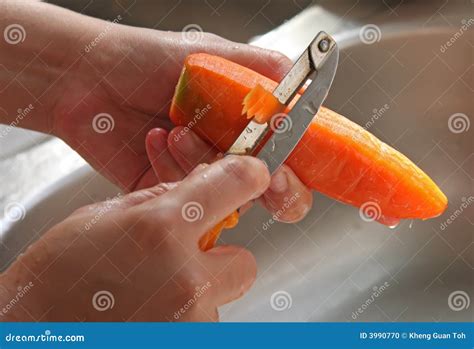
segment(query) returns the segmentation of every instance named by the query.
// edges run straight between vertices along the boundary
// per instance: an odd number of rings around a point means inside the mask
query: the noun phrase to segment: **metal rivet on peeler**
[[[318,47],[321,52],[327,52],[329,48],[329,41],[327,39],[323,39],[318,43]]]

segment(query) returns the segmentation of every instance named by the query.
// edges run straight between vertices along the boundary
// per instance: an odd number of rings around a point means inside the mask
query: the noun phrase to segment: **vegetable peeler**
[[[291,109],[288,114],[280,113],[274,116],[279,118],[276,123],[273,117],[271,121],[262,124],[252,120],[246,127],[228,150],[226,154],[243,155],[252,155],[266,135],[271,131],[274,131],[270,138],[255,156],[265,162],[272,174],[281,166],[300,140],[324,101],[332,84],[337,68],[339,53],[338,47],[334,39],[326,33],[321,30],[272,93],[281,105],[288,106],[300,89],[308,83],[304,92]]]
[[[253,155],[258,149],[259,145],[270,131],[273,131],[270,138],[257,153],[256,157],[265,162],[272,175],[284,162],[300,140],[325,99],[332,84],[337,68],[339,53],[337,45],[333,38],[324,32],[319,32],[280,83],[275,89],[272,94],[276,102],[283,107],[288,107],[302,87],[307,84],[304,92],[296,102],[288,114],[280,113],[275,114],[269,122],[261,123],[251,120],[229,149],[226,154],[243,155]],[[199,242],[200,248],[205,251],[213,247],[223,228],[233,228],[238,222],[239,213],[238,209],[202,237]]]

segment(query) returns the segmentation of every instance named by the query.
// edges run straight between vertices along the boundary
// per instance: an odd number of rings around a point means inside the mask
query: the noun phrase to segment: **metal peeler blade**
[[[274,97],[281,103],[287,106],[293,99],[303,85],[308,81],[310,82],[302,96],[298,100],[288,115],[275,115],[269,123],[261,124],[251,121],[249,123],[228,151],[227,154],[249,155],[253,154],[256,148],[270,130],[274,133],[258,153],[257,157],[266,163],[272,175],[286,159],[300,140],[325,99],[333,81],[337,68],[339,53],[337,45],[333,38],[324,32],[319,32],[308,47],[303,53],[273,92]]]

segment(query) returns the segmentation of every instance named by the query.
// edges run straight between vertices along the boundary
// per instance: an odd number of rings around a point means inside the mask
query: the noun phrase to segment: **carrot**
[[[253,120],[259,123],[264,123],[269,121],[271,117],[280,113],[285,109],[285,105],[281,104],[270,92],[266,90],[258,83],[246,96],[243,101],[242,114],[247,114],[247,119],[253,118]]]
[[[426,219],[440,215],[447,208],[447,198],[431,179],[405,156],[381,141],[361,127],[333,111],[322,106],[303,137],[286,162],[307,186],[342,202],[360,207],[369,202],[374,203],[378,208],[381,215],[396,218],[413,218]],[[177,125],[188,126],[201,137],[221,151],[226,151],[244,129],[248,122],[246,116],[242,114],[242,102],[251,90],[258,85],[268,91],[274,91],[277,83],[249,69],[220,57],[199,53],[188,56],[179,80],[170,110],[171,120]],[[265,114],[266,109],[258,109]]]
[[[201,250],[206,251],[212,248],[215,244],[223,229],[225,228],[229,229],[234,227],[237,225],[239,217],[238,211],[234,211],[233,213],[228,216],[222,221],[220,222],[204,235],[200,238],[199,242],[199,246]]]

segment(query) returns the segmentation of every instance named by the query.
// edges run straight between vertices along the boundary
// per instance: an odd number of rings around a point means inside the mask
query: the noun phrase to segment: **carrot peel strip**
[[[285,105],[281,104],[278,99],[274,97],[272,93],[263,88],[259,83],[244,97],[243,103],[242,114],[247,114],[247,119],[252,119],[256,122],[262,124],[267,122],[275,115],[285,110]]]
[[[234,212],[228,216],[223,220],[216,225],[204,235],[200,238],[199,242],[199,246],[202,251],[206,251],[214,247],[223,229],[230,229],[236,226],[238,222],[239,218],[238,210]]]

